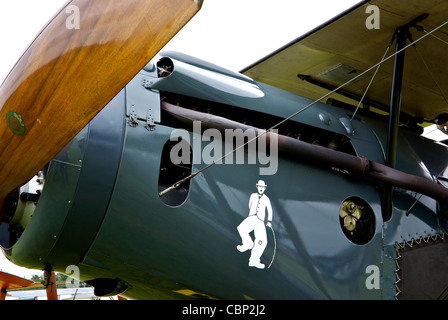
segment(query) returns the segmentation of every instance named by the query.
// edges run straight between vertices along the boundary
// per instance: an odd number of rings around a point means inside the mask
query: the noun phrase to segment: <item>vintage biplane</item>
[[[7,258],[19,266],[65,273],[69,265],[78,267],[80,280],[93,285],[98,296],[119,295],[132,299],[203,298],[236,299],[443,299],[447,297],[448,146],[421,136],[424,125],[435,124],[445,130],[448,117],[446,48],[448,43],[448,2],[440,0],[419,1],[378,0],[364,1],[256,63],[237,73],[177,52],[158,52],[165,43],[198,9],[201,2],[189,0],[162,1],[74,0],[67,5],[77,5],[82,13],[81,29],[66,29],[65,12],[61,10],[30,46],[2,85],[0,92],[1,244]]]

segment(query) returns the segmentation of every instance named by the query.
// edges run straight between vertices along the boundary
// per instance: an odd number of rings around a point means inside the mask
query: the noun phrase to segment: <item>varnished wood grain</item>
[[[41,32],[20,59],[8,76],[0,89],[0,205],[8,194],[28,181],[70,141],[135,75],[182,27],[200,9],[194,0],[74,0],[66,4],[78,6],[80,14],[79,29],[68,29],[66,23],[72,13],[63,8]],[[22,121],[11,117],[12,112],[20,116]]]
[[[17,276],[2,272],[0,272],[0,289],[9,290],[15,289],[24,288],[28,287],[34,284],[34,282],[23,278],[17,277]]]

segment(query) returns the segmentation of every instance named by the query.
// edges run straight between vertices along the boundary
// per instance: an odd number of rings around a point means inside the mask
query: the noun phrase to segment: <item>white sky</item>
[[[278,48],[327,21],[336,15],[359,2],[359,0],[252,0],[205,0],[202,9],[189,23],[168,45],[165,49],[180,51],[214,63],[232,70],[238,71],[264,57]],[[32,0],[0,0],[0,83],[2,82],[16,62],[37,34],[54,15],[66,2],[65,0],[44,0],[40,1]],[[41,271],[30,271],[13,267],[5,259],[0,253],[0,267],[2,271],[28,277]]]
[[[227,68],[238,71],[263,57],[309,30],[323,23],[342,11],[359,2],[359,0],[274,0],[205,0],[201,10],[170,44],[169,48],[199,57]],[[0,79],[1,83],[15,63],[47,21],[65,4],[66,0],[16,0],[12,1],[0,0],[0,42],[2,50],[0,50]]]

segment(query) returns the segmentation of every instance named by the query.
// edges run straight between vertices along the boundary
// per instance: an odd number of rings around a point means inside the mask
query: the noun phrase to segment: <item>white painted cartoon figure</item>
[[[265,265],[261,263],[260,259],[267,245],[267,237],[266,226],[272,228],[271,224],[273,216],[273,210],[268,196],[264,193],[267,186],[263,180],[259,180],[256,185],[258,192],[251,195],[249,201],[249,216],[243,220],[237,228],[237,229],[242,240],[242,244],[237,246],[238,251],[243,252],[251,249],[251,255],[249,261],[249,266],[264,269]],[[250,235],[252,231],[254,232],[255,240],[253,241]],[[267,223],[265,224],[266,211],[267,213]]]

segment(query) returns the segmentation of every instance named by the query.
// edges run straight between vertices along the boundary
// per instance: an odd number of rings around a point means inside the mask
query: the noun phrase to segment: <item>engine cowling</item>
[[[34,179],[9,196],[5,209],[6,213],[0,231],[1,245],[9,259],[20,266],[41,270],[50,264],[54,269],[64,271],[67,266],[78,264],[94,239],[104,217],[114,185],[122,149],[125,121],[125,93],[123,89],[49,164]]]

